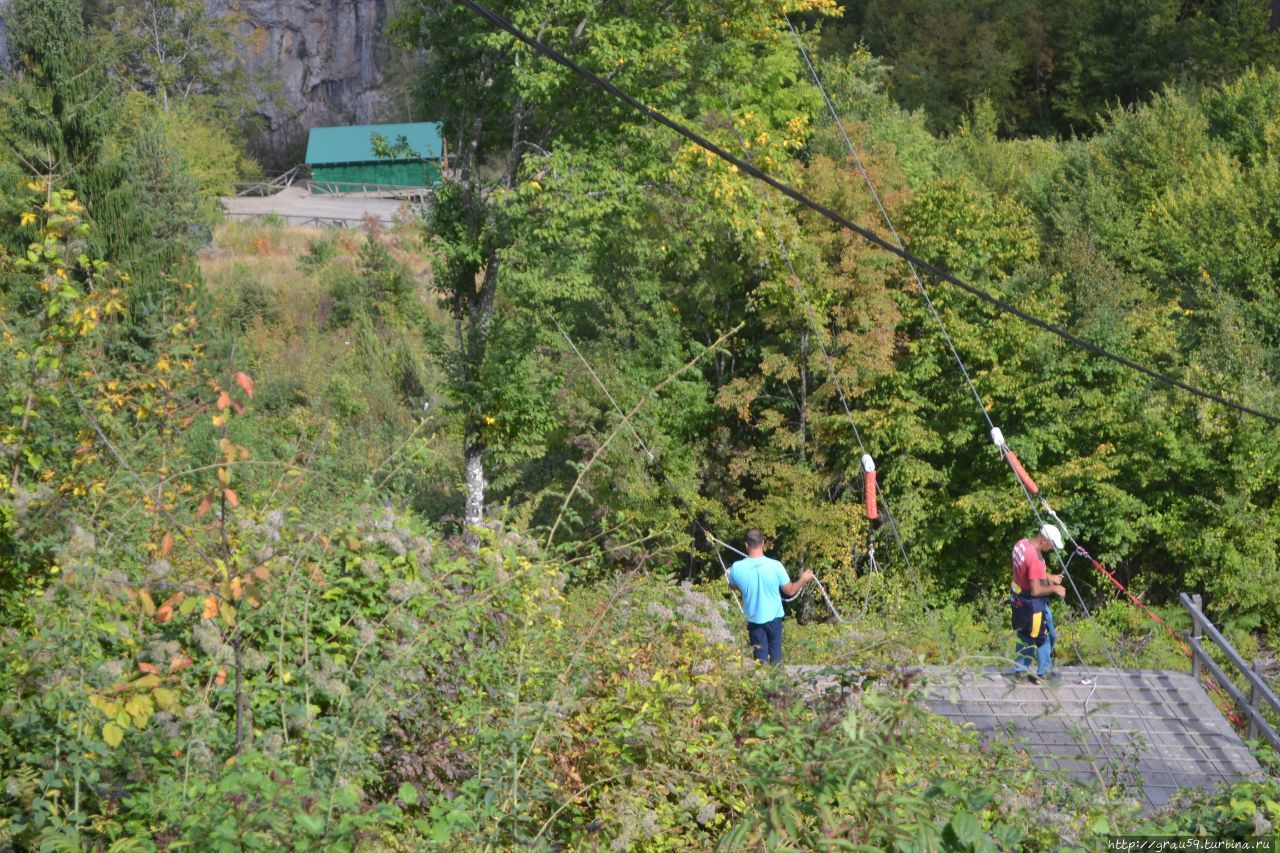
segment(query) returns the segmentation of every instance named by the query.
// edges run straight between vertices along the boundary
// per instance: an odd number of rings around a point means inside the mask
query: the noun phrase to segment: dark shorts
[[[748,633],[755,658],[760,661],[776,664],[780,664],[782,660],[782,632],[783,620],[781,617],[766,623],[747,623]]]

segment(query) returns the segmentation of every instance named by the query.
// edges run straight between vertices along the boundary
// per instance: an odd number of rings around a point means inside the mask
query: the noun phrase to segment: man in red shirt
[[[1056,637],[1048,598],[1054,594],[1064,599],[1063,575],[1049,575],[1043,555],[1053,550],[1061,550],[1064,546],[1062,534],[1054,524],[1045,524],[1035,536],[1020,540],[1012,549],[1012,578],[1010,602],[1013,628],[1017,637],[1014,673],[1036,684],[1048,676],[1052,667],[1052,652]],[[1036,671],[1031,671],[1033,653],[1036,661]]]

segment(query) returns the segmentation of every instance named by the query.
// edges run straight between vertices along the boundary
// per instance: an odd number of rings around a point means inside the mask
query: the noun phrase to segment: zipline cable
[[[560,53],[474,0],[456,0],[462,5],[544,56],[637,110],[746,174],[766,184],[839,226],[857,234],[876,246],[914,264],[926,273],[951,284],[1001,310],[1054,335],[1075,346],[1122,365],[1162,383],[1245,414],[1257,417],[1274,424],[1280,424],[1280,417],[1241,404],[1159,372],[1071,333],[961,279],[944,269],[917,257],[870,230],[857,225],[844,216],[818,203],[788,184],[768,175],[653,107],[644,104],[609,82]]]
[[[954,359],[988,427],[992,440],[1013,473],[1041,529],[1046,523],[1036,503],[1039,489],[1004,440],[1003,435],[994,423],[928,292],[890,217],[858,152],[847,133],[836,109],[789,16],[783,15],[799,52],[824,100],[832,119],[857,167],[890,233],[896,241],[900,256],[906,260],[928,308]],[[1069,562],[1055,549],[1054,554],[1064,578],[1069,582],[1081,609],[1097,634],[1107,658],[1114,670],[1119,670],[1119,666],[1101,629],[1086,603],[1069,570]],[[1079,551],[1085,552],[1041,495],[1040,501]],[[1096,681],[1084,703],[1085,722],[1090,722],[1088,705],[1096,691]],[[1140,717],[1142,725],[1148,735],[1153,734],[1148,722]],[[1109,760],[1111,759],[1109,744],[1103,744]]]

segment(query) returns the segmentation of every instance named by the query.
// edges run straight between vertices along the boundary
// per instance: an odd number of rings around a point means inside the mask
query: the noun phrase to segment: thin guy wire
[[[456,0],[461,4],[541,54],[720,159],[735,166],[744,173],[766,184],[843,228],[860,236],[872,244],[905,260],[911,260],[928,274],[957,287],[973,296],[1052,334],[1073,345],[1115,362],[1155,380],[1242,413],[1251,415],[1275,424],[1280,424],[1280,417],[1238,403],[1147,367],[1131,359],[1088,341],[960,279],[951,272],[917,257],[890,242],[875,232],[857,225],[846,217],[814,201],[795,188],[763,172],[653,107],[648,106],[529,34],[474,0]]]
[[[782,230],[774,216],[770,215],[768,225],[777,237],[779,249],[791,275],[794,288],[799,295],[805,310],[807,322],[814,332],[839,400],[861,453],[865,456],[869,455],[835,368],[835,363],[824,341],[824,327],[818,320],[808,296],[804,281],[796,270]],[[908,574],[912,579],[923,609],[928,613],[930,609],[923,594],[919,579],[914,570],[898,526],[886,497],[881,492],[881,498],[889,525],[904,562]],[[751,162],[751,156],[742,133],[732,121],[733,109],[727,95],[721,95],[746,161]],[[757,219],[763,223],[765,213],[762,209]]]
[[[746,558],[747,554],[717,537],[700,522],[692,508],[679,494],[669,477],[659,468],[658,473],[674,496],[689,512],[693,522],[715,547],[716,557],[727,579],[730,575],[718,548],[722,546]],[[553,314],[552,320],[560,333],[583,364],[592,378],[614,407],[617,412],[625,418],[625,414],[599,376]],[[842,624],[847,624],[832,603],[819,579],[815,576],[814,581],[817,585],[834,617]],[[636,440],[652,462],[656,463],[655,455],[628,420],[628,426]],[[731,590],[741,607],[741,599],[731,585]],[[782,600],[789,602],[799,598],[803,591],[797,595]]]
[[[853,144],[811,59],[789,17],[784,14],[784,18],[802,57],[832,117],[834,123],[845,143],[897,247],[905,252],[905,246],[892,221],[856,148]],[[995,427],[984,403],[940,316],[912,259],[908,256],[905,260],[925,302],[961,372],[990,430]]]

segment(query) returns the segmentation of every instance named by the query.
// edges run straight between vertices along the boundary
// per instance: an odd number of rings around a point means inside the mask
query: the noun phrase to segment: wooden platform
[[[1022,747],[1043,766],[1057,768],[1081,782],[1098,786],[1120,784],[1150,812],[1166,804],[1180,788],[1212,789],[1242,779],[1260,779],[1264,775],[1257,762],[1199,684],[1186,672],[1125,670],[1079,667],[1058,667],[1060,682],[1053,686],[1015,681],[1008,670],[922,667],[926,705],[936,713],[977,730],[985,738],[1005,738]],[[787,666],[792,675],[810,682],[819,693],[861,680],[843,668],[837,676],[831,667]]]
[[[1061,682],[1051,687],[1014,681],[1009,673],[991,669],[964,671],[926,667],[928,708],[961,724],[971,725],[986,737],[1009,737],[1022,745],[1038,760],[1085,782],[1123,783],[1149,812],[1166,804],[1178,789],[1197,787],[1210,789],[1244,778],[1262,778],[1260,766],[1202,688],[1187,672],[1060,667]]]

